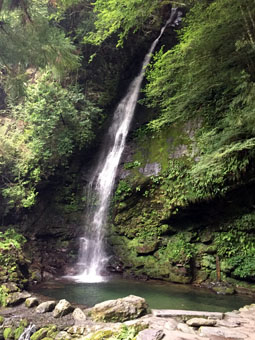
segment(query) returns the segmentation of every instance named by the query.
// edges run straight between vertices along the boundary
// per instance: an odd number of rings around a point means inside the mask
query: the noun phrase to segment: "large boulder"
[[[134,319],[141,316],[146,314],[148,310],[148,305],[145,300],[145,299],[134,295],[130,295],[126,297],[114,300],[109,300],[95,305],[91,310],[91,315],[94,320],[98,321],[121,322],[128,320]]]
[[[53,312],[53,316],[56,318],[58,318],[68,314],[72,312],[73,312],[74,309],[68,301],[64,299],[63,299],[59,301],[55,308]]]

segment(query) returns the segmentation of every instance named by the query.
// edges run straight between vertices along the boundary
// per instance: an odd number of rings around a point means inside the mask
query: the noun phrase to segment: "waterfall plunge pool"
[[[72,303],[81,304],[87,307],[91,307],[96,304],[108,300],[115,299],[124,297],[128,295],[136,295],[145,298],[151,308],[158,309],[178,309],[204,311],[225,312],[234,310],[248,304],[254,303],[254,298],[242,295],[218,295],[208,289],[199,288],[189,285],[181,285],[156,281],[139,281],[116,278],[110,278],[108,281],[95,283],[76,283],[68,281],[55,281],[45,283],[35,288],[33,292],[55,299],[65,299]]]

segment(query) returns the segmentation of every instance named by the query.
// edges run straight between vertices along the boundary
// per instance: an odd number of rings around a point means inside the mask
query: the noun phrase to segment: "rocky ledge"
[[[30,296],[18,301],[16,305],[0,309],[0,340],[72,340],[102,340],[106,339],[113,340],[196,340],[239,340],[243,339],[254,340],[255,328],[255,304],[241,308],[240,310],[227,313],[220,313],[174,310],[149,310],[146,301],[140,297],[131,295],[121,299],[106,301],[88,309],[81,307],[74,306],[64,299],[57,301],[41,301],[36,297]]]

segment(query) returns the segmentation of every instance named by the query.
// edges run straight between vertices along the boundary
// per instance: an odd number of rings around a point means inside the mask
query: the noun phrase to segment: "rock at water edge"
[[[148,310],[148,305],[145,300],[146,299],[132,295],[131,295],[124,298],[113,300],[109,300],[98,304],[94,306],[91,310],[91,315],[94,320],[98,321],[121,322],[128,320],[134,319],[141,316],[146,314]]]

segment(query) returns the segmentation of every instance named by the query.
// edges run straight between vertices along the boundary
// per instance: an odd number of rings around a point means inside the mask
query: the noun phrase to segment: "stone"
[[[81,326],[74,326],[70,327],[67,331],[68,333],[76,335],[83,335],[83,334],[86,329],[85,327]]]
[[[68,340],[72,338],[71,335],[70,335],[66,332],[64,331],[59,332],[55,337],[55,340]]]
[[[146,329],[140,332],[139,332],[136,338],[138,340],[161,340],[164,336],[164,332],[161,330],[150,329]]]
[[[23,292],[15,292],[8,295],[6,299],[6,305],[9,306],[15,306],[24,302],[27,298],[31,297],[31,294],[26,291],[21,291]]]
[[[36,307],[36,312],[42,314],[44,313],[53,311],[53,309],[54,309],[56,305],[56,301],[48,301],[44,302],[40,304]]]
[[[84,312],[79,308],[75,308],[72,315],[73,315],[73,317],[75,321],[75,325],[80,325],[84,323],[84,322],[87,318]]]
[[[255,308],[255,304],[250,304],[252,305],[245,305],[245,306],[240,308],[239,310],[240,312],[245,311],[252,311],[253,310],[254,312]]]
[[[202,336],[209,337],[214,336],[229,338],[239,340],[245,339],[247,336],[246,334],[239,332],[235,329],[236,330],[232,330],[228,328],[220,327],[211,327],[201,326],[199,330],[199,335]]]
[[[37,298],[35,297],[29,297],[31,298],[27,298],[25,301],[25,306],[28,308],[32,308],[38,306],[39,302]]]
[[[53,311],[53,315],[55,318],[64,317],[62,316],[72,313],[74,309],[68,301],[64,299],[61,299],[55,307],[55,309]]]
[[[177,321],[173,319],[169,319],[165,324],[165,329],[168,330],[175,330],[177,327],[178,322]]]
[[[205,326],[215,326],[217,322],[215,319],[196,318],[191,318],[193,319],[190,319],[186,322],[188,326],[196,327]]]
[[[95,305],[91,310],[91,315],[94,320],[98,321],[102,321],[121,322],[137,318],[141,316],[146,314],[148,310],[148,305],[145,300],[145,299],[134,295],[130,295],[126,297],[114,300],[109,300]]]
[[[166,309],[162,310],[156,309],[152,309],[151,311],[153,316],[160,317],[179,318],[183,320],[188,320],[192,318],[199,317],[217,319],[223,319],[223,313],[217,312],[207,312],[197,311],[177,310],[168,310]]]
[[[196,334],[192,327],[190,327],[186,324],[184,323],[180,323],[177,325],[177,329],[182,332],[184,333],[191,334]]]
[[[231,328],[239,327],[241,324],[241,322],[237,320],[229,320],[231,321],[223,320],[217,320],[217,322],[216,326],[221,326]]]
[[[130,320],[123,323],[128,327],[131,327],[135,329],[137,333],[138,332],[139,332],[149,327],[149,320],[136,319],[134,320]]]

